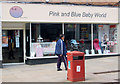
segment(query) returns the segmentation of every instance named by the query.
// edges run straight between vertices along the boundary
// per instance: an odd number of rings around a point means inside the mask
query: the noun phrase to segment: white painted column
[[[118,54],[120,54],[120,23],[118,24],[117,25],[117,48],[116,46],[117,50],[116,48]]]
[[[0,3],[0,68],[2,68],[2,28],[1,15],[2,17],[1,12],[1,1]],[[0,69],[0,84],[2,84],[2,69]]]
[[[118,9],[118,20],[119,24],[117,24],[117,49],[116,49],[118,54],[120,54],[120,6]]]
[[[62,23],[62,34],[64,34],[64,23]]]
[[[91,24],[91,41],[92,51],[94,49],[93,46],[93,24]]]
[[[0,20],[0,61],[2,61],[2,22]]]
[[[1,22],[2,16],[2,6],[0,1],[0,64],[2,61],[2,20]]]
[[[26,59],[26,53],[25,55],[26,51],[26,25],[25,27],[26,23],[25,23],[23,32],[24,44],[23,46],[24,50],[24,64]]]
[[[119,4],[118,13],[118,22],[119,24],[117,26],[117,51],[119,55],[120,53],[120,6]],[[120,55],[118,58],[118,70],[120,70]],[[118,74],[118,79],[120,79],[120,74]]]
[[[32,43],[31,38],[31,22],[30,25],[30,58],[31,56],[31,44],[32,46],[31,41]]]

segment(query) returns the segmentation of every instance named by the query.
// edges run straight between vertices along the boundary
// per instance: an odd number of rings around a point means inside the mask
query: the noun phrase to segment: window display
[[[68,50],[78,50],[78,46],[76,44],[76,40],[77,38],[75,36],[77,27],[76,24],[65,24],[65,41],[67,49]]]
[[[89,52],[91,48],[91,28],[90,24],[65,24],[65,40],[67,48],[68,51],[79,50],[77,51],[85,52],[86,49],[88,52]]]
[[[96,24],[94,25],[97,29],[98,34],[96,35],[96,31],[94,29],[94,36],[94,40],[97,39],[98,39],[99,43],[98,41],[98,45],[97,48],[99,45],[99,49],[97,49],[94,47],[95,52],[96,50],[96,54],[102,54],[100,53],[105,54],[113,53],[117,52],[114,50],[115,44],[116,42],[117,44],[116,40],[117,38],[116,37],[118,36],[114,35],[115,30],[116,31],[117,30],[115,24],[114,26],[108,25],[103,24],[105,25],[99,25],[101,24],[98,25]],[[99,36],[97,37],[95,37],[95,36]]]
[[[41,24],[32,24],[31,27],[32,27],[31,30],[31,53],[32,57],[39,57],[50,56],[54,56],[55,50],[56,41],[59,39],[59,35],[62,33],[66,34],[65,35],[65,39],[66,47],[68,52],[71,51],[79,51],[83,52],[87,55],[99,54],[100,55],[105,54],[116,53],[117,37],[117,30],[116,25],[100,24],[64,24],[64,28],[62,28],[62,24],[53,24],[43,23]],[[62,30],[63,29],[65,30]]]
[[[116,47],[115,46],[117,43],[116,38],[117,40],[117,30],[115,25],[111,25],[99,24],[93,24],[93,31],[91,31],[91,24],[65,24],[65,37],[66,35],[65,39],[68,52],[69,51],[77,50],[83,52],[85,52],[87,55],[92,54],[106,54],[113,53],[117,52],[115,51]],[[91,34],[93,33],[93,40]]]
[[[80,40],[80,51],[87,53],[85,52],[87,49],[88,53],[92,53],[90,52],[91,50],[91,24],[80,24],[80,28],[79,26],[80,30],[79,33],[80,37],[79,42]]]
[[[47,56],[51,56],[55,55],[54,52],[55,52],[55,48],[56,42],[59,38],[59,34],[63,33],[62,32],[62,24],[49,24],[45,23],[47,24],[32,24],[31,29],[32,33],[31,31],[32,38],[30,39],[32,39],[31,48],[32,57],[40,57]]]

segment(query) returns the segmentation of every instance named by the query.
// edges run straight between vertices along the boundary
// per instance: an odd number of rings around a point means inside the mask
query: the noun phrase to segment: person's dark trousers
[[[66,56],[63,56],[57,55],[58,57],[57,64],[57,68],[60,69],[61,63],[63,60],[64,64],[66,70],[67,68],[67,60]]]

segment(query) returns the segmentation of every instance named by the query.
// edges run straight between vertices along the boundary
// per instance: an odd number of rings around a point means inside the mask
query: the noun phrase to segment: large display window
[[[116,25],[96,24],[65,24],[65,29],[64,27],[65,33],[65,40],[67,48],[68,51],[72,51],[77,50],[83,52],[87,55],[94,54],[107,54],[116,53],[117,37],[117,30]]]
[[[76,50],[80,51],[85,52],[85,50],[90,50],[91,48],[91,28],[90,24],[65,24],[65,38],[66,46],[68,51],[72,51]]]
[[[47,23],[45,24],[31,24],[31,56],[33,57],[37,57],[50,56],[54,56],[56,42],[59,38],[59,36],[62,32],[62,24],[51,24]]]
[[[94,24],[94,32],[93,30],[94,35],[93,44],[95,52],[95,54],[107,54],[116,53],[116,49],[118,48],[116,48],[117,42],[117,30],[116,25],[110,25],[106,24],[108,25],[102,24]]]
[[[91,39],[92,41],[91,36],[91,24],[78,24],[80,25],[79,29],[80,27],[79,33],[80,37],[79,41],[80,45],[80,51],[90,53],[89,50],[91,50]]]

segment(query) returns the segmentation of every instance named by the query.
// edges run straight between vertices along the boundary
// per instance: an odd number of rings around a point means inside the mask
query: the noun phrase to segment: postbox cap
[[[67,55],[70,56],[70,55],[75,56],[84,56],[84,52],[76,51],[71,51],[73,52],[68,52]]]

